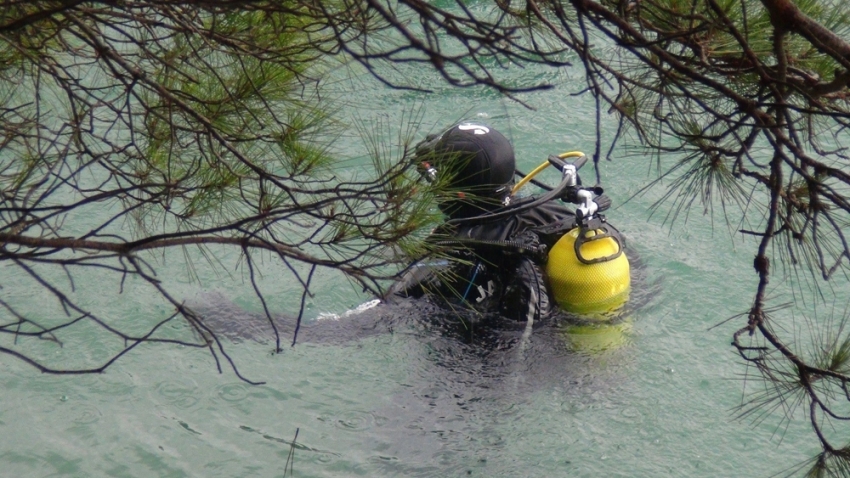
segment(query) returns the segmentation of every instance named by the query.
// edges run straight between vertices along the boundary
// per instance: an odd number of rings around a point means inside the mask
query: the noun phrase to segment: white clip
[[[572,187],[577,185],[577,171],[574,164],[565,164],[562,171],[566,182],[568,187]]]

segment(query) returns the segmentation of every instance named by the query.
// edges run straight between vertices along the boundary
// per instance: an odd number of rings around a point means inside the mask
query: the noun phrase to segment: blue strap
[[[469,282],[465,292],[462,298],[462,301],[466,302],[466,299],[469,292],[476,278],[480,268],[480,261],[478,261],[475,266],[472,276]]]

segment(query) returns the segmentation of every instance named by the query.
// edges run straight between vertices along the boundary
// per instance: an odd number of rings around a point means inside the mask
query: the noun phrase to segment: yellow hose
[[[515,195],[518,190],[528,182],[535,176],[544,169],[549,166],[548,160],[542,163],[529,173],[520,180],[513,188],[510,195]]]
[[[510,195],[515,195],[517,191],[532,179],[540,172],[548,167],[550,163],[546,160],[520,180],[513,188]],[[559,154],[558,156],[560,159],[564,159],[572,157],[579,157],[584,156],[584,153],[579,151],[572,151]]]

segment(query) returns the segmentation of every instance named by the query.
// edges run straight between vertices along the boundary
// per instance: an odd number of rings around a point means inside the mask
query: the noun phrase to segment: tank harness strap
[[[622,237],[618,230],[597,216],[581,225],[579,232],[574,244],[575,255],[578,260],[584,264],[594,264],[609,261],[615,259],[623,254],[624,246]],[[581,253],[581,248],[584,244],[603,239],[606,238],[611,238],[617,243],[617,252],[611,255],[590,259],[585,258]],[[589,235],[590,231],[594,234]]]

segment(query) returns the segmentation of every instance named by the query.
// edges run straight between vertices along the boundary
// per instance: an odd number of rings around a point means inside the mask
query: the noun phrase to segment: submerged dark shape
[[[397,333],[413,335],[451,337],[461,342],[489,348],[504,348],[521,335],[524,330],[522,325],[495,315],[486,317],[474,310],[446,309],[441,304],[426,297],[419,299],[400,299],[389,303],[376,300],[338,316],[325,317],[304,321],[298,332],[297,343],[311,343],[341,345],[376,336]],[[274,329],[267,316],[261,313],[247,311],[227,298],[221,292],[202,293],[187,301],[187,305],[199,314],[204,325],[217,335],[235,342],[247,340],[263,343],[274,342]],[[273,315],[272,320],[283,341],[293,338],[297,321],[294,316]]]
[[[342,314],[304,321],[298,332],[297,343],[343,345],[386,334],[402,334],[418,336],[426,340],[439,337],[477,350],[476,355],[514,348],[526,337],[533,336],[535,341],[554,341],[559,343],[558,348],[564,349],[564,335],[570,326],[614,326],[630,321],[634,311],[643,308],[656,296],[660,285],[657,280],[651,280],[638,254],[630,249],[632,289],[629,302],[619,309],[611,312],[606,321],[590,320],[578,315],[556,310],[544,320],[535,322],[530,331],[526,323],[516,321],[501,315],[497,312],[483,313],[477,309],[448,304],[442,298],[425,295],[418,298],[395,297],[391,302],[373,300]],[[187,305],[199,314],[204,325],[219,336],[235,342],[247,340],[266,344],[274,341],[274,330],[264,313],[247,311],[220,292],[200,293],[186,301]],[[283,342],[292,339],[297,321],[295,317],[277,314],[271,317]]]
[[[204,325],[217,335],[235,342],[247,340],[263,343],[274,342],[276,329],[282,341],[292,340],[298,322],[295,316],[272,314],[271,319],[262,313],[249,311],[236,304],[220,292],[201,293],[186,301],[187,305],[199,315]],[[382,308],[369,314],[359,314],[357,310],[350,311],[346,316],[307,320],[303,322],[298,332],[297,342],[304,343],[345,344],[367,337],[391,332],[396,320],[384,320],[384,313]]]

